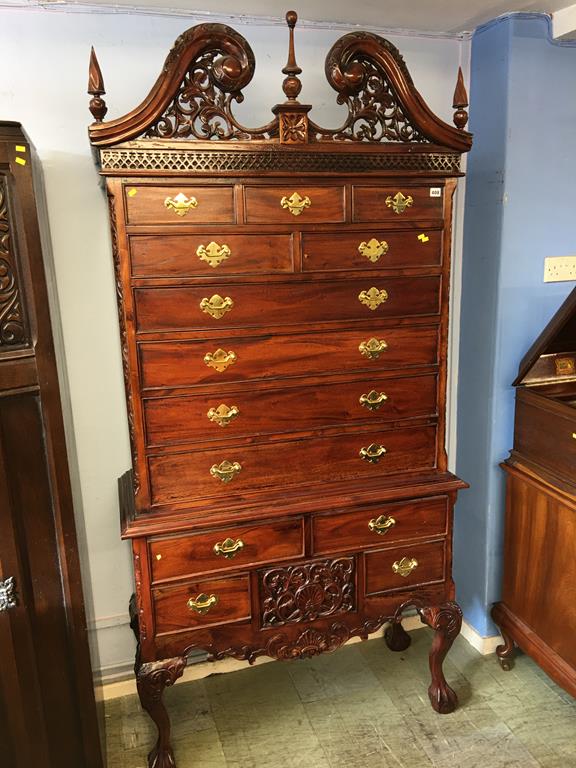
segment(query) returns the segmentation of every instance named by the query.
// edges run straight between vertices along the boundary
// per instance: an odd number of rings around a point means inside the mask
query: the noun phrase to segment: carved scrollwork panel
[[[0,350],[4,347],[22,346],[29,342],[29,337],[22,308],[22,292],[17,267],[12,233],[8,200],[8,185],[6,176],[0,174]]]

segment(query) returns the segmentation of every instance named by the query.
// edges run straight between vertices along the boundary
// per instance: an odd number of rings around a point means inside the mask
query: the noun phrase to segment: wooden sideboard
[[[471,136],[465,131],[467,98],[460,72],[454,99],[456,129],[433,115],[417,91],[399,51],[386,40],[364,31],[344,35],[327,54],[326,74],[347,114],[342,127],[323,129],[297,100],[301,85],[294,50],[295,12],[288,12],[289,52],[283,85],[286,101],[274,107],[271,123],[257,129],[241,126],[231,108],[254,73],[254,56],[244,37],[219,23],[196,26],[179,37],[147,99],[126,116],[105,122],[104,81],[93,51],[89,87],[94,124],[88,129],[109,198],[133,467],[120,481],[123,535],[132,540],[136,583],[132,622],[138,638],[137,679],[141,703],[158,725],[159,741],[149,757],[150,766],[173,766],[168,720],[161,693],[182,674],[190,650],[205,649],[211,657],[296,659],[334,650],[354,636],[365,637],[388,622],[387,645],[405,650],[410,640],[400,623],[403,611],[413,606],[436,632],[430,657],[432,706],[441,714],[454,710],[457,696],[445,681],[441,664],[462,624],[451,575],[452,513],[457,491],[466,484],[448,472],[445,445],[446,380],[452,203],[462,154],[471,148]]]

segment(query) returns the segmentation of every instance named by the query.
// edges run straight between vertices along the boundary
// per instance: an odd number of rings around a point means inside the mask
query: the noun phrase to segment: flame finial
[[[468,122],[468,114],[466,110],[469,104],[467,92],[464,83],[463,75],[461,67],[459,67],[457,82],[453,98],[453,108],[457,110],[453,117],[453,122],[459,130],[463,130]]]
[[[101,97],[105,92],[103,77],[96,55],[94,48],[92,46],[91,51],[89,69],[88,93],[93,97],[90,101],[89,106],[90,111],[96,122],[101,123],[108,110],[105,102]]]
[[[298,77],[302,72],[301,68],[296,64],[294,45],[294,30],[298,17],[296,12],[292,10],[286,13],[286,21],[289,28],[289,48],[288,59],[286,64],[282,71],[287,76],[283,82],[283,90],[289,102],[296,102],[297,98],[302,88],[302,84]]]

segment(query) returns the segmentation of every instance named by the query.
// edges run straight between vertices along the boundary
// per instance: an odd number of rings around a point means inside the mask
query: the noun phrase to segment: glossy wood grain
[[[140,185],[127,185],[124,189],[126,205],[126,219],[128,224],[164,224],[172,226],[181,226],[202,223],[234,223],[235,217],[233,186],[208,186],[181,184],[176,183],[156,186]],[[166,206],[166,200],[175,198],[179,195],[184,195],[187,199],[194,198],[197,203],[197,207],[192,207],[183,215],[179,215],[174,208]]]
[[[408,539],[416,539],[446,534],[447,529],[449,504],[446,496],[433,498],[415,499],[403,502],[371,506],[356,511],[314,516],[312,521],[313,541],[313,551],[318,554],[354,549],[381,548],[387,546],[392,542]],[[394,525],[380,533],[370,528],[369,523],[381,517],[394,520]]]
[[[370,373],[397,368],[413,368],[437,363],[438,352],[438,328],[433,326],[403,327],[387,327],[375,322],[352,329],[284,335],[252,335],[239,338],[223,335],[217,339],[206,339],[201,336],[190,340],[158,342],[142,342],[138,344],[142,386],[145,390],[157,388],[186,387],[208,384],[216,386],[231,383],[342,372],[347,373],[366,371]],[[219,349],[236,354],[236,360],[223,371],[218,371],[205,362],[205,356]],[[359,346],[372,338],[386,342],[386,347],[377,357],[369,358],[360,351]]]
[[[365,556],[366,568],[366,591],[367,595],[389,590],[400,590],[419,585],[429,584],[443,581],[445,577],[446,564],[444,540],[436,542],[417,544],[404,544],[397,547],[368,552]],[[394,572],[393,565],[404,558],[417,560],[417,565],[408,576],[403,576]]]
[[[143,277],[167,277],[206,276],[212,278],[224,275],[275,273],[290,273],[293,269],[293,237],[289,234],[245,234],[225,232],[216,227],[205,232],[196,234],[136,235],[130,236],[130,255],[133,275]],[[219,251],[209,249],[211,243],[228,248],[229,255],[218,263],[208,261],[203,257],[208,248],[208,254]]]
[[[442,185],[418,186],[413,186],[400,182],[396,185],[369,186],[359,185],[353,186],[353,221],[357,223],[387,221],[399,223],[403,221],[424,220],[438,220],[442,218],[443,214],[444,191]],[[399,213],[395,212],[391,204],[387,205],[387,199],[395,197],[399,192],[406,198],[412,197],[412,203]],[[441,189],[441,196],[431,196],[430,189]]]
[[[435,415],[436,411],[436,374],[409,377],[388,378],[375,375],[364,380],[344,381],[328,384],[320,383],[303,387],[284,387],[271,390],[239,390],[222,387],[220,392],[199,395],[146,399],[144,405],[147,439],[150,446],[217,440],[322,428],[364,422],[376,424],[393,420]],[[222,405],[236,409],[239,413],[224,424],[217,420],[219,414],[209,413],[216,410]],[[377,398],[386,397],[375,411],[361,405],[360,399],[374,391]]]
[[[188,498],[218,498],[225,500],[239,493],[266,488],[278,488],[364,477],[368,486],[371,478],[434,468],[436,454],[435,427],[429,426],[390,431],[371,431],[326,437],[257,445],[230,447],[172,454],[151,456],[149,462],[153,502],[158,505]],[[239,462],[242,469],[230,483],[224,483],[210,475],[211,465],[219,465],[222,461]],[[387,452],[376,464],[360,459],[359,450],[374,443],[383,445]]]
[[[295,227],[312,223],[320,223],[343,222],[345,218],[345,208],[344,187],[340,185],[326,186],[318,186],[309,182],[299,183],[288,182],[280,186],[245,186],[243,192],[247,223],[280,223],[289,224]],[[301,209],[301,213],[293,215],[288,207],[283,207],[281,201],[285,198],[290,198],[295,192],[299,194],[301,199],[308,198],[310,205]]]
[[[387,277],[367,278],[344,281],[327,281],[320,287],[315,283],[278,283],[271,287],[255,284],[202,285],[197,287],[139,288],[134,290],[137,329],[141,332],[187,329],[207,329],[281,326],[291,324],[309,324],[319,322],[358,320],[366,321],[399,316],[434,315],[439,312],[439,299],[440,279],[436,277]],[[220,317],[213,317],[199,306],[204,299],[208,301],[214,296],[232,300],[233,306]],[[373,309],[358,297],[374,288],[385,293],[380,303]]]
[[[233,570],[257,564],[304,556],[303,518],[293,518],[285,521],[263,521],[257,524],[218,528],[199,532],[189,536],[167,537],[157,537],[150,540],[149,549],[152,581],[157,582],[217,571]],[[235,542],[241,541],[243,547],[228,557],[215,553],[214,546],[225,541],[230,538]]]

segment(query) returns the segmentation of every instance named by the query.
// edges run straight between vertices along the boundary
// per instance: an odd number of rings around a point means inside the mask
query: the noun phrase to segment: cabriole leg
[[[170,719],[162,701],[162,697],[165,687],[170,686],[181,676],[186,665],[186,657],[177,657],[159,661],[140,664],[136,669],[137,687],[141,705],[148,713],[158,728],[158,739],[154,748],[148,755],[148,768],[175,768],[175,763],[170,741]]]
[[[458,700],[456,694],[446,681],[443,670],[443,662],[455,639],[460,632],[462,620],[462,612],[457,603],[450,601],[438,606],[433,606],[417,608],[422,621],[436,631],[433,640],[429,656],[429,662],[432,680],[428,692],[433,709],[439,713],[446,714],[453,712],[457,705]]]
[[[514,641],[507,633],[500,628],[504,643],[496,647],[496,652],[501,668],[505,671],[510,671],[514,665],[514,659],[516,652]]]

